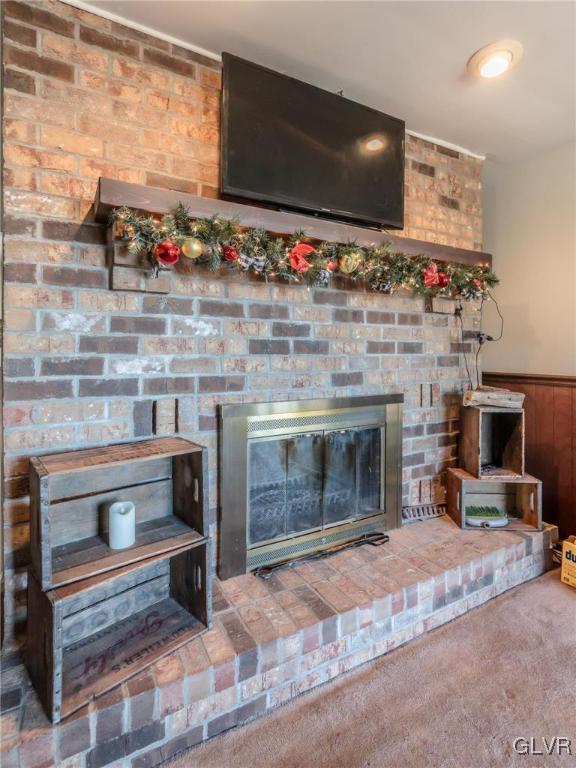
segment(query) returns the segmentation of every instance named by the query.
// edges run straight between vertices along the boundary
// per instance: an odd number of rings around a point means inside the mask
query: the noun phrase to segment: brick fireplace
[[[93,205],[99,176],[212,197],[217,196],[219,127],[220,65],[214,61],[55,0],[2,4],[5,17],[5,293],[5,506],[6,636],[25,620],[25,571],[29,560],[28,457],[43,453],[178,432],[210,447],[211,505],[216,510],[216,407],[225,403],[349,396],[402,392],[405,396],[403,503],[438,500],[443,494],[438,474],[453,460],[457,426],[456,398],[463,382],[458,328],[453,317],[424,313],[421,299],[386,297],[350,290],[318,290],[201,275],[178,275],[169,297],[107,290],[105,227],[94,222]],[[407,135],[406,236],[470,249],[481,247],[480,159]]]
[[[422,299],[369,293],[353,288],[334,290],[258,282],[242,276],[199,274],[176,276],[170,296],[115,292],[80,285],[51,287],[19,283],[8,283],[9,326],[29,318],[39,330],[9,330],[6,337],[8,378],[5,385],[9,539],[7,619],[10,626],[23,612],[24,567],[27,561],[28,518],[25,474],[29,455],[177,432],[210,448],[210,501],[215,529],[217,498],[217,408],[226,404],[332,397],[404,394],[403,504],[443,500],[441,472],[455,462],[459,397],[465,382],[460,355],[460,332],[455,316],[425,313]],[[58,280],[89,282],[106,275],[102,267],[58,266]],[[474,307],[467,307],[469,325],[475,323]],[[16,238],[8,243],[10,253],[23,242]],[[39,266],[43,273],[52,275],[55,267]]]
[[[173,275],[169,294],[109,289],[106,261],[106,227],[95,220],[93,206],[99,177],[217,198],[220,73],[218,62],[57,1],[5,3],[5,219],[4,548],[6,641],[3,668],[1,757],[3,766],[103,766],[107,764],[151,768],[185,748],[259,714],[466,611],[545,569],[549,534],[461,532],[446,519],[391,531],[389,544],[377,550],[366,547],[276,575],[266,584],[249,573],[214,584],[214,628],[53,728],[47,721],[21,667],[20,643],[26,615],[25,594],[29,549],[28,463],[31,455],[178,434],[208,447],[211,534],[218,539],[218,409],[311,400],[397,398],[403,399],[402,470],[392,507],[444,500],[443,471],[455,463],[459,404],[466,377],[461,354],[469,345],[453,313],[426,312],[422,298],[373,293],[343,281],[328,289],[267,282],[241,274],[214,274],[199,269]],[[481,248],[480,160],[429,141],[407,135],[406,235],[439,246]],[[477,327],[476,307],[465,306],[464,329]]]

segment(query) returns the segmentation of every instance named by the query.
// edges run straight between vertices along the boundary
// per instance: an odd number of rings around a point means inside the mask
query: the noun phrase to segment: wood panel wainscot
[[[558,376],[489,372],[483,374],[483,383],[492,386],[504,387],[525,394],[524,404],[526,425],[526,471],[541,479],[543,484],[543,519],[547,522],[557,524],[562,538],[576,533],[576,376]]]

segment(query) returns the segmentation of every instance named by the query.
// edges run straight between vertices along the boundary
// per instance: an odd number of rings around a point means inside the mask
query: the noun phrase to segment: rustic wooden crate
[[[173,437],[51,455],[32,459],[30,473],[31,515],[31,558],[33,570],[44,590],[75,581],[190,544],[202,544],[207,530],[207,456],[204,448],[181,438]],[[132,500],[136,506],[137,535],[135,546],[124,550],[111,550],[107,543],[107,508],[113,501]]]
[[[206,539],[203,544],[155,556],[143,562],[133,563],[122,568],[45,592],[31,571],[28,583],[28,632],[25,660],[30,676],[48,715],[53,722],[57,722],[203,632],[211,623],[210,543]]]
[[[541,507],[542,485],[541,481],[529,475],[518,478],[495,479],[485,478],[479,479],[462,469],[450,468],[447,477],[447,512],[463,528],[478,530],[478,527],[467,525],[465,511],[467,506],[480,506],[495,507],[508,515],[510,521],[506,527],[494,530],[542,530],[542,514]]]
[[[520,477],[524,475],[524,411],[520,409],[490,407],[470,406],[461,408],[461,428],[459,458],[460,466],[476,477]]]

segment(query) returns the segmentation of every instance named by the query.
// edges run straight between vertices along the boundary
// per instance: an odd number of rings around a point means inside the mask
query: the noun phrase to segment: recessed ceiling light
[[[499,77],[512,67],[518,63],[522,57],[523,51],[523,47],[519,42],[510,40],[504,40],[486,46],[478,50],[469,60],[467,64],[467,70],[471,75],[488,79]]]

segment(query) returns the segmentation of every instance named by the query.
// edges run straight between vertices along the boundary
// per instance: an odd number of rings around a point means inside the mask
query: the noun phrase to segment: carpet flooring
[[[300,697],[268,715],[206,742],[173,760],[170,768],[438,768],[539,768],[551,766],[576,767],[576,590],[560,583],[558,569],[501,596],[445,626]],[[542,737],[570,737],[572,755],[518,755],[512,751],[515,737],[535,738],[535,747],[544,752]]]

